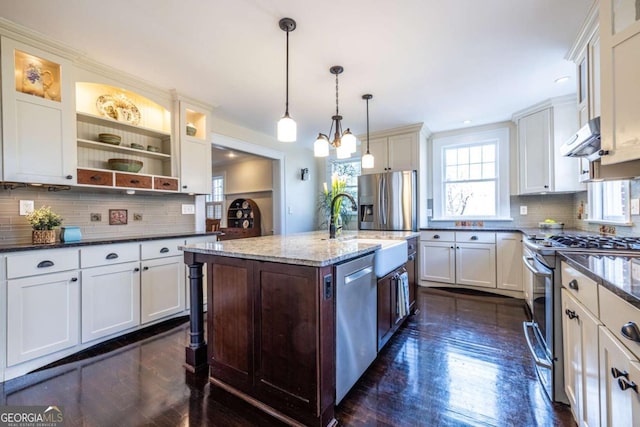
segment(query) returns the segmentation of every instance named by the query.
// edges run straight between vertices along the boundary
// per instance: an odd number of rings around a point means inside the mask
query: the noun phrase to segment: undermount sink
[[[407,255],[408,249],[407,240],[376,239],[367,239],[357,238],[357,243],[370,244],[378,244],[383,246],[375,251],[374,264],[374,268],[376,277],[382,277],[398,267],[406,263],[408,259]]]

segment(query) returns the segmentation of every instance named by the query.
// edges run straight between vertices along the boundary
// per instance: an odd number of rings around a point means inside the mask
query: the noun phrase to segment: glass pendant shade
[[[347,129],[343,134],[342,139],[341,137],[342,144],[349,152],[350,153],[355,153],[357,149],[357,140],[355,136],[351,133],[349,129]]]
[[[336,157],[339,159],[345,159],[350,158],[351,152],[350,154],[349,148],[344,144],[343,144],[336,148]]]
[[[295,142],[297,137],[297,126],[295,121],[290,117],[288,113],[284,113],[286,114],[278,121],[277,128],[277,135],[278,141],[283,142]]]
[[[372,154],[368,153],[362,157],[362,163],[361,167],[364,169],[370,169],[374,168],[374,157]]]
[[[319,134],[314,144],[314,157],[327,157],[329,154],[329,142],[327,137],[323,134]]]

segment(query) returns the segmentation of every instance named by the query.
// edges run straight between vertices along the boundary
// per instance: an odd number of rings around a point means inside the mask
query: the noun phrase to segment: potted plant
[[[35,244],[41,244],[54,243],[56,240],[55,229],[62,224],[62,217],[52,211],[50,207],[43,206],[30,212],[26,217],[32,227],[32,242]]]

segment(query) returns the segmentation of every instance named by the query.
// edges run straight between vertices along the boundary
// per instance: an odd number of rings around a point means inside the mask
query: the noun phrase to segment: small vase
[[[55,243],[56,237],[55,230],[32,230],[32,240],[33,244],[46,244]]]

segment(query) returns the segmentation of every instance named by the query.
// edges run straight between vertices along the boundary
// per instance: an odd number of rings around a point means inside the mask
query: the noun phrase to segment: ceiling
[[[108,0],[68,0],[57,2],[46,0],[3,1],[1,16],[84,52],[87,57],[128,72],[161,87],[171,89],[214,105],[217,116],[260,132],[275,135],[276,122],[285,111],[285,32],[278,27],[280,17],[295,18],[298,27],[290,34],[290,113],[298,125],[298,143],[311,146],[318,132],[328,133],[335,107],[335,80],[328,68],[341,64],[345,70],[339,77],[340,113],[344,116],[343,125],[357,134],[366,133],[366,106],[361,94],[374,94],[369,106],[371,131],[423,122],[432,132],[461,128],[465,119],[476,125],[510,119],[513,112],[554,96],[575,92],[575,66],[564,58],[593,0],[404,0],[392,2],[385,0],[311,1],[289,0]],[[567,75],[572,79],[563,84],[554,84],[555,78]]]

